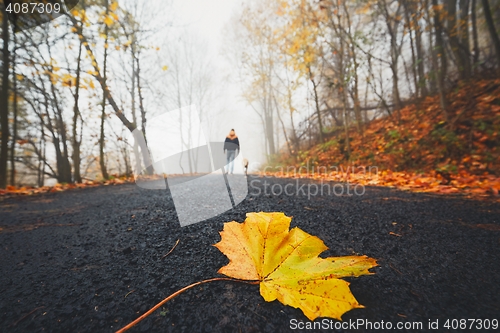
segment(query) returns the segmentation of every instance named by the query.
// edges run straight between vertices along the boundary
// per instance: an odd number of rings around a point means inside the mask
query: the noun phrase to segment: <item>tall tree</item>
[[[244,97],[246,101],[259,117],[263,128],[265,143],[265,147],[268,157],[276,154],[277,150],[275,139],[275,117],[276,107],[274,93],[276,63],[275,58],[278,50],[276,48],[276,39],[270,19],[274,13],[275,8],[270,1],[259,1],[245,7],[242,13],[240,24],[235,31],[234,39],[241,46],[239,62],[241,67],[241,79],[245,85]]]
[[[11,166],[10,175],[10,184],[15,187],[16,181],[16,154],[15,154],[17,138],[18,126],[18,92],[17,85],[16,62],[17,59],[16,54],[18,48],[16,35],[14,32],[13,37],[14,43],[14,47],[12,55],[12,83],[13,87],[12,92],[13,98],[12,107],[13,111],[12,132],[12,137],[10,153],[10,162]]]
[[[81,168],[81,137],[82,133],[78,134],[78,121],[81,117],[79,105],[80,97],[81,74],[82,51],[83,46],[81,39],[78,44],[78,52],[77,61],[76,76],[75,85],[74,100],[72,128],[72,155],[74,174],[74,181],[78,183],[82,183]]]
[[[470,49],[469,26],[469,22],[470,0],[459,0],[459,22],[458,26],[459,30],[459,47],[460,53],[462,60],[463,66],[463,70],[460,72],[463,79],[468,79],[472,76],[471,55]]]
[[[472,0],[471,13],[472,32],[473,44],[473,52],[472,65],[474,69],[474,74],[477,75],[478,69],[479,56],[480,50],[479,51],[478,32],[477,24],[476,11],[477,7],[476,0]]]
[[[441,16],[442,12],[439,8],[437,0],[432,0],[433,7],[434,13],[433,17],[434,21],[435,37],[436,44],[432,55],[433,59],[434,70],[436,71],[437,81],[437,85],[439,93],[440,101],[440,105],[444,115],[445,119],[448,120],[448,104],[446,96],[445,80],[447,73],[447,58],[445,44],[443,37],[443,29]],[[441,61],[438,65],[438,58]]]
[[[100,123],[99,151],[99,161],[101,172],[103,179],[108,179],[109,177],[106,164],[105,149],[105,128],[104,130],[106,115],[106,103],[107,97],[105,93],[103,93],[102,100],[102,105]],[[104,0],[105,12],[105,18],[103,23],[105,39],[104,43],[104,47],[103,70],[102,69],[103,76],[103,80],[104,86],[107,86],[107,70],[108,50],[109,28],[107,19],[109,16],[110,9],[109,8],[109,0]]]
[[[0,156],[0,188],[5,188],[7,185],[7,178],[8,176],[7,171],[9,132],[9,108],[8,104],[9,90],[9,79],[10,57],[9,47],[10,37],[8,18],[5,5],[5,1],[1,4],[2,26],[2,39],[3,43],[2,56],[2,81],[1,85],[2,89],[0,93],[0,127],[1,133]]]
[[[483,8],[484,13],[490,37],[495,49],[497,60],[497,70],[499,77],[500,75],[500,39],[499,37],[496,29],[488,0],[482,0]]]
[[[80,15],[80,20],[71,15],[67,15],[73,27],[73,30],[82,41],[89,56],[92,62],[93,71],[93,75],[101,87],[104,97],[112,108],[116,116],[132,134],[136,128],[136,124],[130,121],[119,106],[114,98],[110,88],[96,59],[94,50],[92,48],[91,44],[83,31],[83,25],[86,24],[87,19],[84,13],[83,15]],[[142,163],[146,166],[147,172],[152,174],[153,170],[151,158],[149,152],[145,150],[141,150]],[[112,7],[114,8],[106,7],[114,10],[117,6],[117,2],[113,2]],[[105,19],[106,21],[113,20],[109,15]],[[140,160],[135,161],[140,164]],[[141,169],[138,165],[136,169]]]
[[[388,5],[385,0],[379,0],[379,6],[385,19],[390,40],[390,52],[391,62],[390,67],[392,74],[393,87],[392,88],[392,96],[394,105],[397,111],[398,116],[399,118],[399,111],[402,107],[399,86],[398,64],[401,53],[402,43],[398,43],[398,38],[399,34],[398,32],[400,24],[400,14],[402,7],[398,1],[397,7],[394,13],[390,13]]]

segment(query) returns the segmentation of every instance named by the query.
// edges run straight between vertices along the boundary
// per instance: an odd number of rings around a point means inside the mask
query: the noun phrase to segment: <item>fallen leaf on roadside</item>
[[[230,259],[229,264],[221,268],[218,272],[227,276],[243,280],[253,280],[260,281],[260,293],[267,302],[277,300],[286,305],[301,309],[308,319],[313,320],[319,317],[329,317],[341,320],[341,315],[354,308],[364,308],[357,301],[349,289],[349,283],[338,278],[347,277],[356,277],[373,273],[369,272],[370,268],[377,266],[376,260],[365,256],[352,256],[321,258],[317,256],[329,248],[317,237],[311,235],[296,227],[289,230],[291,218],[280,212],[262,213],[248,213],[244,223],[231,222],[225,223],[220,242],[214,245]]]

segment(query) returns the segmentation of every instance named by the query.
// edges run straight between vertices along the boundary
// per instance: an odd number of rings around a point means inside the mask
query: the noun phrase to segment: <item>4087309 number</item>
[[[55,4],[49,3],[19,3],[9,3],[5,10],[9,13],[14,14],[53,14],[53,13],[57,14],[61,13],[62,8],[63,9],[59,3],[53,3]]]
[[[497,319],[447,319],[443,327],[449,330],[463,330],[465,329],[470,330],[474,329],[483,330],[490,330],[488,329],[497,330],[499,327],[499,320]]]

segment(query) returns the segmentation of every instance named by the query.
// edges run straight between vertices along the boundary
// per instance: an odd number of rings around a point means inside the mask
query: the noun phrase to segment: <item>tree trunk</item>
[[[323,142],[323,127],[320,109],[319,104],[319,99],[317,89],[317,85],[313,78],[311,76],[310,79],[311,83],[312,81],[313,87],[314,97],[316,113],[318,118],[319,134],[319,139],[322,144]]]
[[[137,85],[139,101],[139,105],[141,116],[141,130],[143,134],[145,141],[147,145],[146,130],[146,121],[147,123],[146,115],[146,111],[144,105],[144,99],[142,94],[142,90],[140,78],[140,64],[139,57],[136,58],[137,70],[137,74],[136,72],[137,78],[136,77],[137,83]]]
[[[288,106],[289,110],[290,122],[292,130],[292,139],[291,137],[292,145],[292,152],[291,152],[293,156],[297,156],[297,154],[300,149],[300,144],[295,127],[293,116],[292,95],[292,93],[288,82],[287,87]]]
[[[461,54],[464,67],[463,75],[466,80],[470,78],[472,73],[471,66],[471,62],[469,34],[469,14],[470,0],[459,0],[459,17],[460,21],[459,28],[460,33],[459,36],[460,49],[459,50]]]
[[[82,183],[82,180],[80,167],[81,161],[80,148],[81,142],[78,138],[78,133],[77,129],[78,125],[78,118],[80,117],[79,104],[79,94],[81,74],[81,62],[82,44],[81,40],[79,46],[79,51],[77,61],[77,69],[75,85],[74,103],[72,131],[72,156],[74,172],[74,181],[77,183]]]
[[[108,179],[109,175],[107,170],[104,151],[105,145],[105,133],[104,129],[106,113],[105,114],[106,102],[106,95],[103,91],[102,109],[101,114],[99,149],[99,161],[101,172],[103,179]],[[108,87],[107,86],[107,51],[108,37],[109,29],[106,23],[104,25],[105,43],[103,63],[103,78],[104,86]],[[109,14],[109,1],[105,0],[106,12],[106,16],[110,15]]]
[[[414,30],[413,23],[415,21],[410,18],[411,8],[409,4],[408,5],[408,0],[404,0],[404,7],[405,19],[409,35],[409,39],[411,50],[412,63],[411,67],[412,71],[414,84],[415,88],[415,97],[418,98],[420,94],[420,88],[418,80],[417,72],[417,68],[416,63],[417,65],[416,53],[415,49],[414,42],[417,39],[413,37],[413,28]]]
[[[471,17],[472,24],[473,46],[473,53],[472,65],[474,70],[474,74],[477,75],[477,71],[479,60],[479,56],[480,50],[479,52],[478,35],[477,28],[476,9],[477,5],[476,4],[476,0],[472,0]]]
[[[400,52],[397,42],[397,29],[398,21],[395,21],[394,26],[392,24],[393,19],[391,17],[388,11],[387,4],[384,0],[383,2],[379,2],[385,14],[386,23],[388,32],[390,37],[390,46],[391,61],[390,68],[392,72],[392,79],[393,83],[392,92],[393,103],[397,112],[398,123],[400,121],[400,117],[401,101],[399,91],[398,63]]]
[[[464,75],[465,67],[464,60],[460,48],[459,35],[459,31],[456,16],[457,15],[456,10],[457,0],[447,0],[446,5],[446,16],[449,20],[444,20],[447,26],[446,32],[448,36],[449,42],[451,49],[456,61],[457,65],[457,69],[461,80],[465,79],[465,73]],[[442,53],[445,53],[443,46]]]
[[[277,113],[278,119],[281,125],[282,129],[290,156],[293,156],[292,149],[293,151],[292,146],[287,133],[286,128],[281,116],[279,106],[276,99],[275,95],[273,93],[273,98]]]
[[[16,64],[16,59],[17,43],[16,36],[17,35],[13,34],[14,38],[14,43],[15,47],[13,52],[12,63],[12,70],[13,92],[14,97],[13,106],[13,131],[10,156],[11,161],[10,180],[10,184],[15,187],[16,173],[15,152],[17,137],[18,113],[18,94],[17,87]]]
[[[500,39],[498,35],[495,27],[488,0],[482,0],[483,8],[486,21],[490,35],[491,40],[494,46],[496,52],[497,62],[497,70],[499,77],[500,75]]]
[[[353,88],[351,89],[351,93],[354,105],[354,111],[356,122],[358,132],[364,137],[364,132],[362,119],[361,115],[359,95],[358,65],[356,52],[357,48],[351,29],[351,20],[348,7],[347,6],[347,2],[343,0],[343,5],[348,28],[347,31],[348,37],[350,41],[350,46],[349,44],[352,59],[353,67]]]
[[[347,95],[345,90],[347,89],[343,88],[342,94],[343,104],[343,114],[344,122],[345,142],[345,150],[346,160],[350,160],[351,151],[350,146],[349,127],[349,123],[346,102],[347,104]]]
[[[438,65],[436,53],[434,48],[436,43],[433,40],[433,35],[431,29],[427,35],[428,37],[429,51],[431,56],[432,70],[432,76],[429,81],[430,87],[430,94],[435,94],[438,90],[437,85],[438,69]],[[428,0],[424,0],[424,4],[426,16],[426,22],[429,27],[432,27],[432,18],[429,9],[429,4]]]
[[[398,62],[397,57],[391,65],[393,84],[393,88],[392,86],[393,92],[393,103],[398,113],[398,122],[400,119],[400,114],[399,110],[402,108],[400,96],[399,91],[399,79],[397,70],[398,64]]]
[[[427,85],[426,80],[424,66],[424,57],[422,49],[422,31],[420,27],[417,15],[413,15],[413,23],[415,30],[415,42],[416,48],[417,62],[418,82],[420,89],[421,96],[424,97],[428,95]],[[418,7],[415,9],[418,10]]]
[[[1,133],[0,156],[0,188],[5,188],[7,185],[7,176],[8,146],[9,136],[8,103],[9,81],[10,53],[9,55],[9,32],[8,17],[5,9],[5,5],[2,5],[2,30],[3,48],[2,53],[3,57],[2,78],[2,89],[0,95],[0,127]]]
[[[67,132],[66,124],[63,118],[63,112],[60,106],[58,99],[56,88],[54,84],[51,79],[51,90],[53,101],[54,118],[55,120],[57,136],[57,140],[53,141],[56,146],[56,154],[58,170],[58,179],[59,183],[72,183],[71,165],[69,160]],[[62,146],[62,151],[61,148],[61,144]],[[50,50],[49,53],[50,56]]]
[[[37,183],[38,187],[42,187],[44,186],[45,174],[45,164],[44,162],[46,154],[46,147],[45,132],[44,125],[45,124],[41,123],[41,127],[40,144],[39,148],[40,154],[38,166],[37,171],[38,171],[37,178]]]
[[[363,121],[362,121],[359,95],[358,74],[358,66],[356,54],[356,46],[354,42],[352,42],[351,47],[353,66],[353,82],[354,84],[352,90],[352,97],[354,105],[354,111],[356,122],[358,132],[364,137]]]
[[[444,46],[443,35],[443,29],[439,15],[437,11],[434,14],[434,21],[436,40],[436,45],[434,53],[435,57],[437,76],[437,82],[440,99],[440,105],[442,109],[445,120],[448,121],[448,110],[447,112],[448,105],[445,93],[445,79],[447,71],[447,66],[446,51]],[[433,7],[438,8],[437,0],[433,0]],[[437,59],[438,55],[441,63],[438,69],[437,63]]]
[[[138,121],[137,122],[136,107],[136,97],[135,99],[136,91],[136,64],[135,57],[136,59],[135,50],[135,42],[131,44],[132,67],[132,73],[131,80],[132,78],[131,97],[131,104],[132,116],[132,120],[135,126],[137,127]],[[181,107],[180,104],[179,107]],[[127,37],[128,39],[128,34]]]
[[[276,150],[274,136],[274,125],[272,105],[267,105],[269,106],[269,110],[268,111],[265,115],[265,122],[266,134],[268,145],[269,151],[268,149],[269,155],[271,155],[272,156],[276,154]]]
[[[340,39],[339,65],[340,79],[342,83],[341,87],[343,112],[344,123],[345,141],[344,146],[345,144],[345,149],[346,159],[349,160],[351,152],[350,148],[349,129],[349,124],[347,110],[347,101],[346,84],[344,64],[344,43],[343,39]],[[340,22],[340,17],[339,20]]]

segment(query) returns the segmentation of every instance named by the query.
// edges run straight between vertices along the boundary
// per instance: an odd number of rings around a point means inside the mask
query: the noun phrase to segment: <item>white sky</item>
[[[222,36],[222,29],[231,17],[235,9],[242,4],[243,1],[239,0],[175,0],[173,4],[173,11],[176,21],[188,25],[205,37],[209,40],[211,44],[217,45],[221,42]]]
[[[214,59],[221,72],[230,73],[235,70],[221,51],[225,41],[223,31],[227,24],[243,2],[242,0],[174,0],[171,13],[174,19],[174,27],[185,28],[197,35],[209,45],[209,53]],[[217,124],[209,141],[223,141],[231,128],[235,129],[241,143],[243,156],[249,160],[251,164],[264,162],[265,158],[262,129],[260,121],[251,108],[241,99],[236,76],[232,85],[224,84],[223,91],[219,91],[222,98],[215,103],[222,108],[217,115]]]

